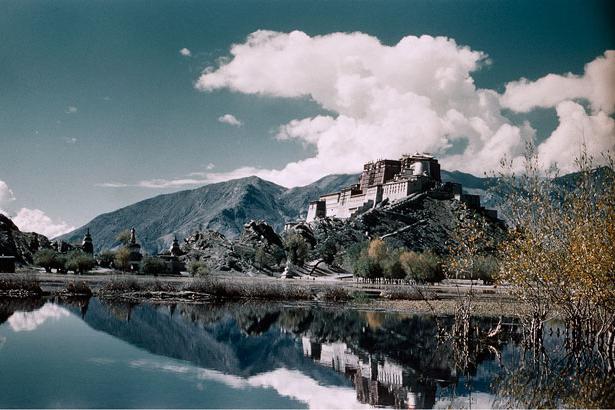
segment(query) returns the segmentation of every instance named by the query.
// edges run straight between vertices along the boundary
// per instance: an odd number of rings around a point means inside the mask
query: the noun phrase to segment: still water
[[[436,408],[449,407],[490,407],[499,401],[494,383],[518,364],[520,350],[514,324],[504,325],[506,337],[489,346],[462,355],[438,341],[436,323],[433,317],[379,312],[345,310],[340,308],[273,304],[176,304],[162,305],[110,303],[93,298],[69,303],[45,301],[0,301],[0,407],[97,407],[302,408],[358,408],[371,406]],[[487,327],[494,326],[493,320],[485,319],[479,325]]]

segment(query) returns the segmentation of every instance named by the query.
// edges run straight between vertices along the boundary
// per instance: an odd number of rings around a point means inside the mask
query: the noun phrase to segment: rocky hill
[[[330,175],[306,186],[289,189],[261,179],[257,177],[249,177],[208,185],[195,189],[157,196],[106,214],[99,215],[87,224],[58,238],[70,242],[80,242],[88,228],[92,231],[96,251],[118,246],[117,236],[122,230],[135,227],[140,243],[147,252],[154,253],[168,247],[175,234],[180,238],[187,237],[196,231],[213,230],[221,233],[228,238],[236,238],[242,233],[244,224],[251,220],[265,220],[278,231],[282,230],[285,222],[305,217],[308,203],[322,194],[333,191],[356,182],[358,175]]]
[[[46,248],[50,247],[50,242],[48,238],[43,235],[33,232],[21,232],[17,226],[6,216],[0,213],[0,255],[15,256],[18,263],[24,264],[32,262],[34,253],[41,248]]]

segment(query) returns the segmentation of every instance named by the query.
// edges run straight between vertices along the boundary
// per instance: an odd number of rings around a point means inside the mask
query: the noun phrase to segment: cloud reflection
[[[68,310],[52,303],[46,303],[44,306],[37,310],[30,312],[17,311],[11,315],[7,321],[14,332],[27,331],[33,331],[49,319],[53,320],[57,320],[63,317],[67,317],[71,314]]]
[[[296,370],[281,368],[246,378],[225,374],[218,371],[171,363],[160,362],[152,360],[135,360],[128,363],[132,367],[154,370],[160,370],[172,373],[192,376],[196,379],[222,383],[235,389],[251,388],[272,388],[279,394],[308,404],[310,409],[325,408],[333,409],[338,408],[366,408],[371,406],[357,402],[354,388],[337,386],[325,386],[320,384],[314,379]]]

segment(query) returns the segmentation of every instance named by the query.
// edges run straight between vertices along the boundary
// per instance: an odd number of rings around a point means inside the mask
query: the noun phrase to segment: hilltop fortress
[[[363,168],[359,183],[343,189],[341,191],[322,195],[318,200],[310,202],[307,215],[306,221],[311,222],[318,218],[331,217],[346,219],[358,212],[363,212],[374,207],[401,202],[407,199],[414,198],[423,193],[429,192],[432,196],[442,199],[456,199],[475,209],[480,209],[492,218],[497,218],[497,212],[493,210],[486,210],[480,206],[480,197],[477,195],[463,194],[461,184],[448,182],[442,183],[439,163],[431,154],[417,154],[411,155],[404,155],[398,160],[385,159],[366,163]]]

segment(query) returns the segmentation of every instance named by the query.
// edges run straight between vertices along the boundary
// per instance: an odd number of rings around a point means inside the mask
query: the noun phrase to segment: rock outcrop
[[[356,243],[375,238],[382,238],[393,247],[401,247],[416,251],[424,251],[429,250],[442,255],[449,253],[451,245],[456,238],[459,227],[465,222],[474,221],[484,232],[484,237],[491,243],[496,243],[504,239],[507,230],[501,220],[493,219],[477,210],[466,207],[461,202],[454,200],[433,198],[426,194],[416,197],[401,203],[399,202],[370,210],[347,220],[339,220],[326,218],[317,220],[311,223],[316,239],[320,242],[332,237],[342,250]]]
[[[233,249],[232,243],[223,234],[210,230],[200,232],[196,232],[184,239],[184,244],[180,247],[183,254],[180,258],[184,262],[188,263],[192,261],[200,261],[206,264],[211,271],[231,271],[244,272],[249,269],[249,265],[245,263]]]
[[[19,264],[29,264],[33,262],[33,256],[39,249],[46,248],[50,248],[51,244],[49,240],[46,236],[33,232],[21,232],[17,226],[13,223],[11,219],[0,213],[0,255],[14,256]]]

